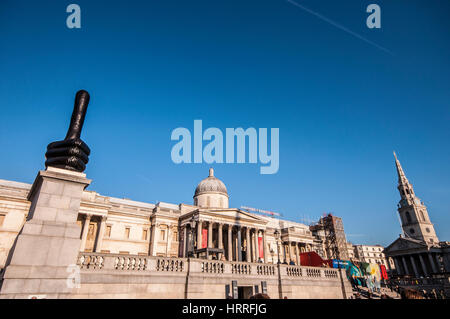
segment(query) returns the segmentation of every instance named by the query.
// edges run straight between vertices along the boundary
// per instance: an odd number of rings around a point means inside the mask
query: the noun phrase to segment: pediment
[[[267,221],[253,214],[237,209],[202,209],[198,211],[201,217],[208,218],[212,218],[218,222],[222,221],[223,222],[231,222],[237,225],[241,223],[243,227],[249,224],[259,225],[263,226],[267,224]]]
[[[428,247],[426,244],[420,241],[414,239],[404,238],[401,237],[397,239],[384,250],[385,254],[394,254],[398,252],[414,250],[419,249],[427,249]]]

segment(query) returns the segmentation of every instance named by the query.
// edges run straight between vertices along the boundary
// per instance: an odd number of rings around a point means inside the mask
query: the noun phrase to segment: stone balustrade
[[[225,267],[224,262],[220,261],[202,261],[201,265],[202,272],[209,273],[219,274],[223,274],[224,272]]]
[[[80,252],[76,263],[80,267],[81,285],[74,293],[77,297],[85,297],[87,293],[95,298],[130,296],[144,298],[224,298],[233,281],[237,281],[238,285],[249,287],[264,287],[271,298],[282,298],[286,296],[290,298],[341,298],[351,293],[351,286],[346,278],[345,270],[290,265],[227,261],[192,258],[177,258],[121,254],[93,253]],[[341,279],[345,280],[343,289]],[[341,270],[342,276],[338,275]]]
[[[124,271],[144,272],[145,271],[168,272],[186,272],[189,263],[192,272],[220,275],[247,276],[251,275],[261,277],[274,277],[278,275],[279,270],[282,277],[313,278],[339,279],[338,270],[336,269],[313,267],[269,264],[240,262],[218,261],[215,260],[176,258],[130,255],[94,253],[79,253],[77,265],[78,264],[81,270],[86,272],[104,270],[125,272]]]

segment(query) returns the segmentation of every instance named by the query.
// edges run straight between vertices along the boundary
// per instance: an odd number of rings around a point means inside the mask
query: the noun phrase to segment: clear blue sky
[[[86,173],[94,181],[89,188],[102,194],[149,202],[191,203],[195,187],[208,173],[208,164],[174,164],[171,160],[171,131],[179,126],[192,129],[194,119],[202,119],[204,127],[280,128],[280,169],[276,175],[259,175],[259,164],[214,164],[216,174],[228,187],[232,207],[244,205],[281,212],[287,219],[298,220],[302,214],[318,219],[325,211],[343,217],[347,238],[355,243],[389,244],[401,233],[395,207],[400,197],[396,189],[397,179],[392,151],[396,150],[402,164],[419,197],[425,202],[440,240],[450,240],[450,127],[450,41],[449,1],[363,0],[329,1],[301,0],[297,2],[386,49],[388,53],[284,0],[108,1],[79,0],[63,1],[34,1],[2,0],[0,4],[0,178],[32,183],[38,170],[44,168],[44,155],[47,143],[64,138],[72,109],[75,91],[83,88],[90,92],[91,100],[82,137],[92,150]],[[66,28],[66,5],[78,3],[82,11],[82,28],[78,30]],[[375,2],[381,6],[382,28],[378,30],[366,28],[366,6]]]

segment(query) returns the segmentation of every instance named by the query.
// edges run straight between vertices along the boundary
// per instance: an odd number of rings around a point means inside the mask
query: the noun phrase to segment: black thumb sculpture
[[[66,169],[80,172],[84,171],[88,162],[88,157],[90,154],[90,149],[80,138],[83,125],[90,97],[88,92],[84,90],[79,90],[76,95],[74,107],[69,128],[66,136],[64,140],[50,143],[47,147],[45,167],[53,167]]]

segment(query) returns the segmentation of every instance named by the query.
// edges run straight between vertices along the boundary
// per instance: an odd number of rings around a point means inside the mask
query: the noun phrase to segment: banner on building
[[[264,250],[263,239],[262,237],[258,237],[258,242],[259,254],[260,258],[264,258]]]
[[[202,246],[200,247],[204,248],[207,248],[208,238],[208,229],[202,229]]]

